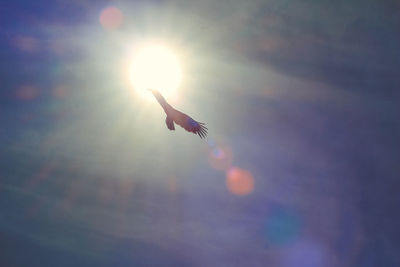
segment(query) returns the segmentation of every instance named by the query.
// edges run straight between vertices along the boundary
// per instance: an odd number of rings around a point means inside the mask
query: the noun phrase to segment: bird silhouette
[[[199,135],[200,138],[205,138],[207,134],[207,128],[204,123],[196,121],[189,116],[177,110],[170,105],[161,94],[158,90],[149,89],[152,93],[158,102],[164,110],[167,116],[165,121],[168,129],[171,130],[175,130],[174,122],[183,128],[187,131]]]

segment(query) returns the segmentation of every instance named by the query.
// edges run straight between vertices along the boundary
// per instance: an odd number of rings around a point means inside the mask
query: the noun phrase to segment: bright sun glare
[[[180,64],[176,55],[166,47],[159,45],[147,45],[138,50],[133,59],[131,70],[131,78],[134,88],[143,96],[149,95],[149,92],[145,89],[154,89],[158,90],[167,97],[170,96],[174,96],[182,78],[182,73]]]

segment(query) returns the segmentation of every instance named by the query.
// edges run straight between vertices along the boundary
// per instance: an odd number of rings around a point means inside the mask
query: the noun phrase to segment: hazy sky
[[[398,214],[400,125],[399,117],[400,59],[400,4],[396,1],[317,1],[307,0],[229,1],[10,1],[0,6],[0,266],[281,266],[285,267],[380,266],[399,266],[400,218]],[[165,115],[156,101],[139,97],[130,84],[127,65],[133,48],[144,40],[157,40],[172,48],[181,60],[184,77],[175,99],[167,99],[175,106],[208,126],[209,136],[205,141],[179,128],[173,133],[166,128]]]

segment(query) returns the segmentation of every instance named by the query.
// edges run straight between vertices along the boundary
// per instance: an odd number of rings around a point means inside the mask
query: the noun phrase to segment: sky
[[[107,1],[15,1],[1,3],[0,11],[0,266],[280,266],[284,267],[383,266],[400,266],[399,193],[400,123],[399,119],[400,57],[400,4],[394,0],[314,1],[310,0],[136,1],[111,0]],[[182,63],[182,81],[175,97],[167,100],[175,107],[208,125],[209,135],[203,140],[179,127],[172,133],[165,126],[165,115],[155,100],[142,98],[135,91],[129,78],[129,61],[138,44],[150,40],[162,42],[176,52]]]

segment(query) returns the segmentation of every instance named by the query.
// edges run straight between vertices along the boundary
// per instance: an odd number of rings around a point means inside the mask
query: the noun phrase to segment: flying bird
[[[204,123],[196,121],[189,116],[177,110],[170,105],[161,94],[159,91],[155,90],[149,89],[164,110],[167,116],[165,121],[168,129],[171,130],[175,130],[174,122],[187,131],[199,135],[200,139],[206,137],[207,133],[207,128]]]

